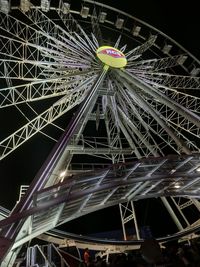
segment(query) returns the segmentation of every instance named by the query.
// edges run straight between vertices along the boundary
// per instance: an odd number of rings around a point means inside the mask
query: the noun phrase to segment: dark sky
[[[200,58],[200,34],[199,27],[200,23],[199,18],[199,9],[197,6],[197,1],[188,1],[186,5],[181,1],[139,0],[138,1],[132,0],[125,0],[121,1],[113,0],[105,0],[104,3],[115,7],[125,11],[136,17],[141,19],[162,31],[174,39],[191,52],[198,58]],[[0,205],[10,209],[14,206],[18,196],[20,184],[29,184],[34,177],[54,145],[55,144],[40,134],[37,134],[29,143],[25,144],[6,158],[0,162],[0,176],[1,180],[0,195]],[[12,115],[9,116],[9,121],[7,121],[7,111],[0,116],[1,129],[3,129],[5,123],[14,123],[10,118]],[[83,232],[87,231],[84,227],[87,223],[83,224]],[[10,110],[11,115],[15,110]],[[181,3],[175,5],[175,1]],[[102,216],[100,212],[100,217]]]
[[[200,23],[199,14],[198,1],[194,0],[185,2],[181,1],[170,0],[166,1],[154,0],[142,0],[138,1],[132,0],[125,0],[121,1],[111,0],[106,0],[104,1],[100,1],[108,5],[114,6],[148,23],[173,38],[188,50],[192,52],[199,58],[200,56],[200,34],[199,27]]]

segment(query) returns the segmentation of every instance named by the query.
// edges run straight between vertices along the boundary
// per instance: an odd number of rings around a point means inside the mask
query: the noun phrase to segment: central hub
[[[97,57],[105,64],[108,66],[115,68],[122,68],[126,66],[127,62],[127,60],[124,54],[119,50],[113,47],[109,46],[102,46],[98,48],[96,52]]]

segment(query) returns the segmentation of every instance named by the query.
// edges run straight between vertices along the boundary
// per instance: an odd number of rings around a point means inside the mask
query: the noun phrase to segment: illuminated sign
[[[98,48],[96,52],[98,58],[105,64],[112,67],[117,68],[122,68],[126,66],[127,62],[125,55],[119,50],[115,48],[108,46],[103,46],[99,48]]]

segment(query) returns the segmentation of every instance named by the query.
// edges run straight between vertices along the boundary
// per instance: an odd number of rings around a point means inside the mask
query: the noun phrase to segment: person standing
[[[89,249],[87,248],[85,248],[83,256],[84,262],[86,266],[89,266],[90,260],[90,256]]]

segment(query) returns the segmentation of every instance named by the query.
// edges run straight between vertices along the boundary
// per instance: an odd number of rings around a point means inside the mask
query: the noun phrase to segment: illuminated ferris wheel
[[[198,194],[198,176],[192,181],[182,177],[171,177],[167,183],[162,179],[158,179],[152,183],[148,180],[139,180],[130,186],[129,179],[134,171],[139,176],[141,169],[144,177],[151,177],[156,171],[165,167],[166,157],[170,154],[186,157],[171,169],[170,176],[187,164],[198,173],[198,164],[193,162],[193,155],[199,152],[200,102],[197,91],[200,87],[200,62],[190,53],[171,38],[152,26],[126,13],[106,5],[88,0],[76,7],[62,0],[55,4],[47,0],[41,0],[40,4],[34,5],[28,0],[21,0],[20,6],[10,6],[8,1],[1,1],[0,24],[0,77],[1,81],[0,96],[0,112],[5,115],[11,109],[14,123],[6,126],[0,142],[0,158],[3,160],[26,142],[30,142],[33,136],[42,134],[54,143],[67,127],[67,140],[64,147],[41,187],[34,190],[41,190],[73,178],[78,174],[96,170],[105,170],[111,163],[120,166],[136,162],[123,177],[124,185],[107,189],[103,188],[106,183],[112,183],[111,178],[107,174],[94,178],[96,185],[102,186],[102,190],[93,202],[95,196],[91,193],[77,204],[79,213],[85,214],[119,203],[124,236],[126,238],[126,224],[129,219],[133,220],[136,230],[136,238],[140,239],[139,227],[137,223],[137,214],[134,207],[134,200],[161,195],[160,200],[171,216],[179,231],[188,229],[197,222],[198,217],[191,223],[184,211],[189,207],[197,210],[199,215],[200,205],[196,198],[178,196],[178,192],[189,190],[191,194]],[[164,159],[148,163],[145,167],[140,159]],[[63,218],[58,224],[66,223],[79,215]],[[86,178],[79,188],[83,190],[89,186]],[[166,191],[174,192],[168,197],[164,195]],[[41,233],[53,227],[42,228]]]

